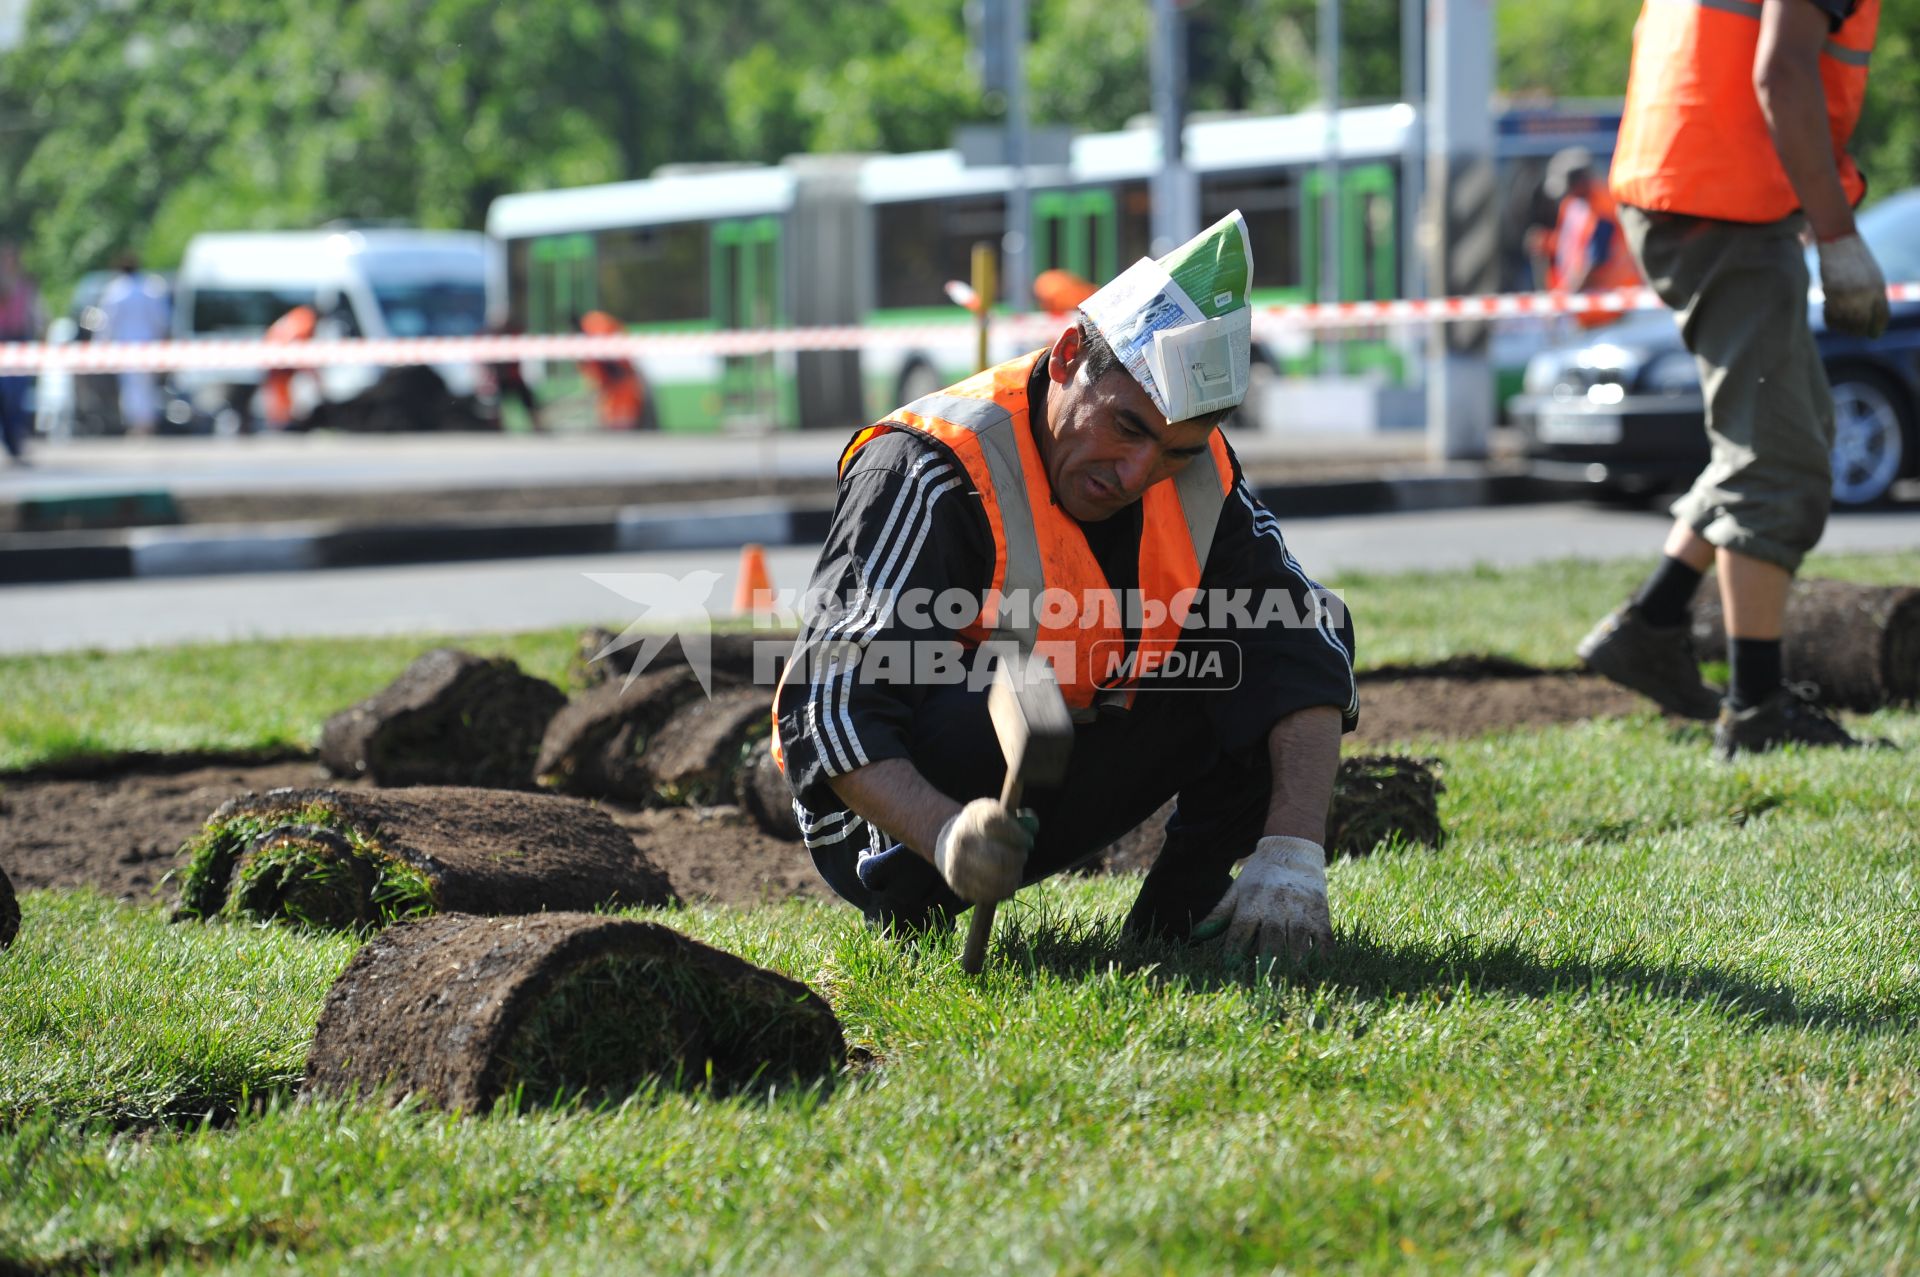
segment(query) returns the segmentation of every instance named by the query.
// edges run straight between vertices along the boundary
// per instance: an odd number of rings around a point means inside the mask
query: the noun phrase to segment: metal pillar
[[[1489,292],[1496,288],[1498,220],[1490,101],[1494,80],[1492,0],[1428,0],[1427,56],[1429,296]],[[1439,460],[1485,457],[1495,413],[1493,375],[1488,353],[1488,323],[1475,321],[1448,325],[1429,345],[1427,398],[1429,454]]]
[[[1323,303],[1341,300],[1342,229],[1340,215],[1341,157],[1340,116],[1341,98],[1340,81],[1341,51],[1340,0],[1320,0],[1318,14],[1318,64],[1324,122],[1324,152],[1322,166],[1320,261],[1318,297]],[[1342,333],[1327,333],[1321,339],[1324,344],[1323,370],[1330,375],[1339,375],[1344,367]]]
[[[1006,74],[1007,130],[1006,158],[1011,177],[1007,203],[1007,224],[1002,246],[1005,265],[1003,284],[1005,302],[1016,314],[1032,308],[1031,225],[1027,163],[1029,130],[1025,58],[1028,30],[1028,0],[1006,0],[1004,33]]]
[[[1160,138],[1161,160],[1152,184],[1151,254],[1158,257],[1179,246],[1198,232],[1199,204],[1196,182],[1184,159],[1186,36],[1185,19],[1176,0],[1153,0],[1154,37],[1150,47],[1152,101]]]

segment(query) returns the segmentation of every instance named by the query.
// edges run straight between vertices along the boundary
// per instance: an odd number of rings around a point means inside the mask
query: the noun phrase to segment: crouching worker
[[[1088,300],[1052,344],[910,404],[855,436],[841,458],[837,508],[809,594],[808,623],[775,699],[776,740],[811,857],[831,888],[887,929],[923,929],[1082,862],[1177,798],[1162,848],[1124,924],[1129,934],[1181,941],[1219,938],[1234,949],[1278,956],[1332,944],[1322,848],[1340,737],[1357,719],[1351,629],[1338,602],[1310,580],[1285,545],[1275,518],[1252,494],[1217,426],[1247,391],[1252,261],[1244,221],[1236,212],[1160,261],[1143,260]],[[986,704],[991,652],[1007,643],[1048,658],[1077,726],[1067,775],[1055,789],[1027,791],[1024,816],[998,803],[1005,766]]]

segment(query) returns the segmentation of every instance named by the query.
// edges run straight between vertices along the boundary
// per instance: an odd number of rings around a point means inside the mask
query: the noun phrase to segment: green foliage
[[[641,177],[668,162],[770,161],[801,150],[920,150],[948,145],[956,124],[998,119],[1004,104],[981,92],[968,67],[963,0],[848,5],[827,0],[567,0],[535,10],[471,0],[367,0],[356,4],[226,0],[34,0],[24,44],[0,58],[0,226],[27,228],[28,260],[55,293],[126,246],[167,267],[195,231],[308,227],[332,217],[397,218],[427,226],[481,226],[489,201],[504,193]],[[1029,72],[1033,120],[1110,130],[1149,108],[1149,6],[1086,0],[1033,0]],[[1192,110],[1300,110],[1320,97],[1315,57],[1318,0],[1206,0],[1188,7]],[[1635,5],[1618,0],[1502,1],[1496,23],[1500,88],[1511,95],[1616,97],[1624,91]],[[1887,0],[1859,151],[1881,193],[1913,183],[1920,171],[1920,72],[1912,55],[1920,0]],[[1343,100],[1390,101],[1401,96],[1399,0],[1343,0]]]

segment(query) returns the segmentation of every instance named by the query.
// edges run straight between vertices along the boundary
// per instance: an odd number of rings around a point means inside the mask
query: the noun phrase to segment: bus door
[[[715,222],[711,239],[713,317],[719,329],[772,329],[780,319],[780,221],[775,216]],[[776,362],[772,353],[724,356],[721,373],[721,424],[764,427],[780,424]]]
[[[1036,275],[1048,269],[1063,269],[1095,284],[1104,284],[1118,272],[1117,217],[1113,193],[1107,189],[1070,192],[1040,192],[1032,197],[1034,231],[1032,267]]]
[[[1383,164],[1367,164],[1342,170],[1336,212],[1339,221],[1337,299],[1322,298],[1323,281],[1319,265],[1324,255],[1323,214],[1324,173],[1317,169],[1307,173],[1302,184],[1302,280],[1307,296],[1315,300],[1383,300],[1399,296],[1399,225],[1396,206],[1397,183],[1393,167]],[[1402,360],[1388,340],[1364,337],[1345,342],[1341,361],[1348,372],[1380,368],[1398,376]]]
[[[577,333],[578,318],[597,307],[597,283],[593,237],[585,233],[535,239],[529,247],[527,324],[529,333]]]

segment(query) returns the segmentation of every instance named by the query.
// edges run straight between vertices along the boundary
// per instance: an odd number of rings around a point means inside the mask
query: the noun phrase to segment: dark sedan
[[[1523,393],[1511,402],[1511,416],[1524,433],[1529,467],[1539,477],[1592,483],[1604,495],[1647,495],[1688,485],[1709,460],[1697,366],[1683,346],[1671,313],[1644,312],[1533,357],[1526,371]],[[1894,303],[1889,330],[1873,342],[1827,332],[1814,305],[1813,325],[1836,405],[1836,438],[1832,456],[1835,505],[1860,506],[1880,501],[1901,478],[1920,472],[1920,303]],[[1890,282],[1920,282],[1920,187],[1893,195],[1859,215],[1859,227]]]

